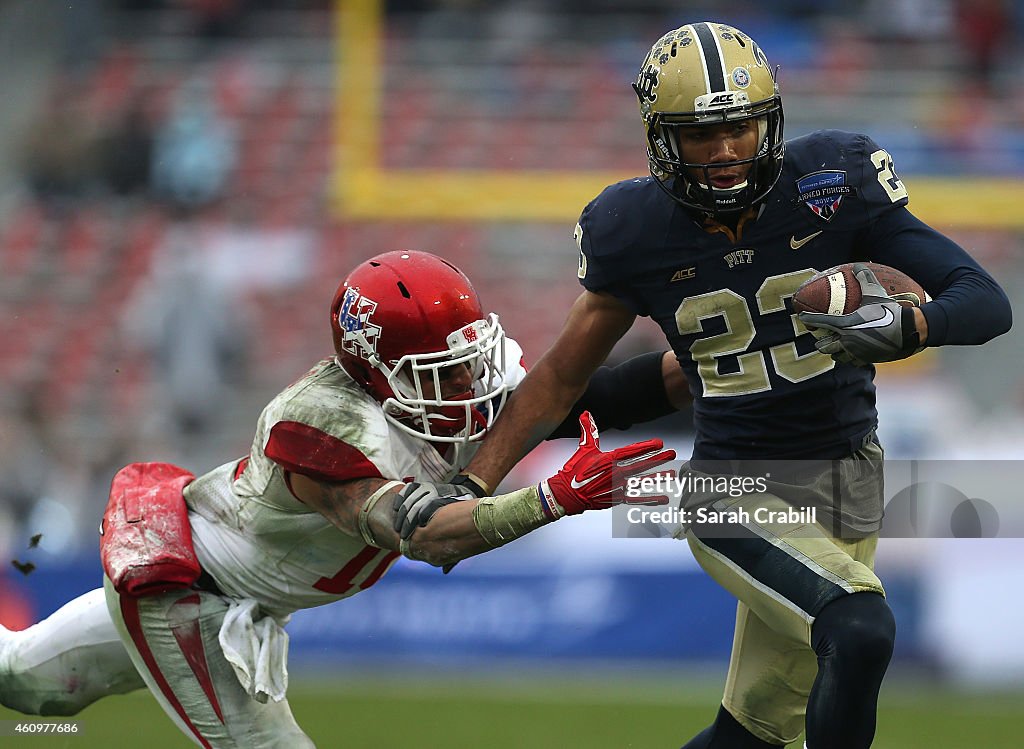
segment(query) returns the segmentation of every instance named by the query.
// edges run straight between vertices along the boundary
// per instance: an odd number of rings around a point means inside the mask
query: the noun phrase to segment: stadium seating
[[[326,10],[314,3],[312,11],[254,13],[234,39],[197,43],[183,15],[172,11],[128,14],[101,47],[105,50],[79,81],[99,128],[132,102],[141,102],[159,127],[185,87],[201,81],[232,130],[238,154],[221,197],[189,220],[203,225],[273,231],[291,227],[312,237],[312,252],[295,256],[300,267],[274,286],[235,289],[251,350],[242,387],[256,402],[328,349],[323,309],[339,277],[357,259],[384,250],[413,246],[450,257],[472,276],[487,308],[496,310],[533,361],[547,348],[577,290],[570,218],[563,223],[520,226],[450,221],[345,222],[330,215],[329,191],[334,152],[335,61]],[[623,33],[648,33],[650,25],[609,16],[581,27],[560,16],[539,37],[500,44],[431,36],[430,28],[412,15],[391,18],[385,38],[380,123],[381,163],[384,168],[620,170],[625,176],[646,171],[630,80],[634,63]],[[156,374],[146,342],[126,335],[137,302],[169,248],[169,232],[183,217],[152,197],[124,198],[93,192],[56,208],[26,190],[0,229],[0,395],[15,400],[27,387],[52,387],[54,417],[73,421],[89,410],[93,428],[144,420]],[[875,123],[882,111],[893,141],[914,167],[949,169],[964,165],[951,156],[940,162],[927,131],[906,127],[915,110],[904,101],[912,77],[916,104],[923,107],[946,93],[955,60],[942,55],[942,40],[922,41],[911,58],[891,39],[856,39],[824,24],[801,26],[783,74],[788,96],[787,126],[793,133],[834,122],[838,107],[851,128]],[[1018,137],[1001,140],[1003,169],[1020,169],[1024,145]],[[907,72],[893,77],[879,61],[898,54]],[[576,28],[590,40],[553,39],[558,29]],[[836,56],[858,64],[836,68]]]

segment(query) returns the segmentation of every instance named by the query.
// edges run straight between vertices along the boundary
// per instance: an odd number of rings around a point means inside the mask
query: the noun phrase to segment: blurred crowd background
[[[536,169],[645,175],[644,141],[631,82],[650,44],[668,29],[693,20],[725,20],[752,34],[780,70],[789,138],[824,126],[867,132],[892,154],[914,202],[916,180],[935,179],[954,192],[960,179],[1020,189],[1024,178],[1024,2],[1014,0],[787,0],[783,2],[398,0],[378,4],[364,0],[5,0],[0,3],[0,63],[5,79],[0,125],[0,550],[5,568],[34,533],[43,533],[45,554],[91,554],[112,471],[131,460],[176,460],[197,473],[245,453],[260,406],[331,349],[327,310],[334,289],[350,265],[375,253],[404,247],[434,251],[460,264],[533,361],[547,348],[578,291],[573,226],[589,194],[561,219],[406,218],[382,205],[381,218],[349,217],[335,195],[354,142],[336,125],[358,101],[338,88],[370,83],[381,169],[527,173]],[[883,430],[890,456],[1019,458],[1024,452],[1024,371],[1019,365],[1021,335],[1017,331],[981,349],[942,350],[881,371]],[[1024,208],[987,222],[951,214],[922,216],[971,250],[1000,279],[1018,310],[1024,293]],[[373,11],[383,12],[379,70],[340,70],[338,10]],[[662,343],[659,332],[641,322],[616,350],[615,359]],[[685,416],[659,423],[658,431],[685,445],[690,426]],[[965,187],[957,199],[972,214],[972,192]]]

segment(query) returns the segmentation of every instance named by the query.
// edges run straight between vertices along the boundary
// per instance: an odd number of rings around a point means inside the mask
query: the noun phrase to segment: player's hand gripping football
[[[549,519],[554,520],[565,515],[579,514],[587,510],[604,509],[619,504],[664,504],[668,497],[647,496],[631,497],[627,495],[626,485],[629,478],[646,474],[658,466],[675,458],[675,450],[664,449],[662,439],[652,439],[630,444],[607,452],[601,452],[597,427],[589,411],[580,416],[581,434],[577,450],[555,475],[541,482],[538,487],[543,511]]]
[[[840,315],[812,312],[799,312],[798,319],[811,330],[831,331],[826,334],[816,334],[816,347],[819,352],[832,356],[835,361],[863,366],[871,363],[892,361],[905,358],[920,350],[919,335],[915,325],[913,307],[905,306],[888,295],[871,270],[865,265],[858,263],[853,268],[862,293],[860,306],[851,313]]]

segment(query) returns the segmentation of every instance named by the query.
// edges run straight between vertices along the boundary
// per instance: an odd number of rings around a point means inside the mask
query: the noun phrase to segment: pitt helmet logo
[[[660,69],[652,63],[649,63],[640,69],[637,80],[631,85],[638,96],[642,116],[646,118],[650,115],[651,106],[657,99],[657,95],[654,90],[658,87]]]
[[[756,60],[759,64],[767,69],[773,81],[776,85],[776,94],[777,92],[777,85],[776,74],[777,70],[771,67],[765,54],[753,40],[749,40]]]
[[[339,326],[344,333],[342,345],[347,352],[369,359],[371,353],[375,354],[378,336],[381,332],[381,327],[370,322],[370,318],[377,306],[377,302],[363,297],[356,288],[347,288],[338,312]]]

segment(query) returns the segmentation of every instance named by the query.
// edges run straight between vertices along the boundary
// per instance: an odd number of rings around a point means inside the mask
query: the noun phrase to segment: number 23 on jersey
[[[765,392],[772,388],[767,359],[771,359],[773,369],[781,378],[794,383],[809,379],[832,369],[836,364],[831,358],[814,351],[802,355],[797,352],[795,337],[810,333],[794,314],[790,316],[795,340],[771,346],[767,351],[747,351],[756,334],[754,312],[760,316],[786,311],[785,302],[803,282],[815,273],[813,268],[767,277],[755,294],[756,310],[752,311],[744,298],[732,290],[724,289],[685,298],[674,313],[678,332],[682,335],[700,334],[704,329],[704,321],[718,317],[724,318],[725,332],[700,338],[691,344],[690,351],[702,383],[704,397],[727,397]],[[736,356],[737,372],[720,373],[720,358]]]

